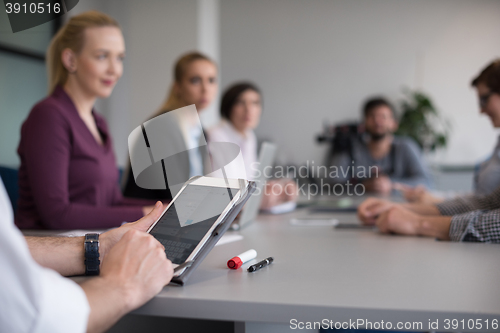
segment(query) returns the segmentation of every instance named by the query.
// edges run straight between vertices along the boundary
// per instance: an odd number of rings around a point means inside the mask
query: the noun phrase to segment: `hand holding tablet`
[[[176,277],[180,277],[187,269],[192,270],[197,266],[197,262],[203,259],[227,229],[243,205],[255,188],[255,183],[234,179],[227,179],[204,177],[196,177],[187,182],[166,208],[161,216],[147,231],[156,238],[164,247],[168,259],[172,261],[175,272],[173,281],[176,282]]]

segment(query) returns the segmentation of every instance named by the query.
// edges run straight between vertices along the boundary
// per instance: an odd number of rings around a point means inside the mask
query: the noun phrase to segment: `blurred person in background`
[[[472,85],[476,88],[479,96],[480,112],[488,116],[494,128],[500,128],[500,106],[494,102],[494,94],[498,94],[500,90],[500,59],[497,59],[487,66],[479,76],[472,81]],[[492,193],[500,184],[500,136],[491,156],[479,165],[475,173],[474,180],[474,194],[483,195]],[[409,202],[432,203],[439,203],[446,199],[434,195],[421,186],[414,187],[402,186],[401,190]]]
[[[166,101],[152,118],[162,115],[171,111],[191,105],[195,105],[197,112],[201,113],[214,102],[218,89],[218,69],[214,61],[204,54],[197,52],[191,52],[181,56],[176,62],[174,68],[174,77],[172,85],[168,93]],[[162,143],[166,145],[176,145],[175,151],[182,152],[189,151],[188,161],[176,170],[170,170],[171,174],[175,173],[176,179],[182,178],[184,183],[192,176],[205,175],[207,168],[206,156],[198,147],[204,145],[205,137],[198,117],[179,117],[170,129],[168,142]],[[134,180],[134,175],[129,164],[125,172],[123,194],[127,197],[167,201],[171,200],[175,194],[171,184],[165,189],[147,189],[139,187]]]
[[[262,95],[260,90],[255,84],[248,82],[242,82],[234,84],[227,88],[223,95],[220,108],[221,122],[207,131],[208,142],[231,142],[236,144],[240,147],[244,165],[240,167],[237,163],[227,166],[226,171],[228,178],[241,178],[251,180],[255,180],[258,160],[257,158],[258,144],[254,129],[258,126],[262,112]],[[295,201],[297,196],[297,188],[295,183],[289,179],[275,179],[267,182],[262,201],[261,208],[266,209],[291,201]],[[276,190],[279,186],[280,190]]]
[[[392,135],[398,126],[393,106],[385,99],[381,97],[375,97],[366,101],[363,108],[363,113],[365,133],[361,135],[354,135],[350,137],[349,147],[348,151],[334,152],[330,160],[330,166],[336,166],[345,172],[338,172],[338,178],[329,180],[335,183],[362,183],[365,187],[366,191],[386,195],[390,194],[394,185],[400,183],[415,186],[421,184],[426,187],[430,186],[430,176],[418,146],[411,138]]]
[[[429,236],[445,240],[500,243],[500,185],[488,194],[476,194],[443,201],[439,203],[428,202],[418,203],[397,203],[377,198],[370,198],[363,202],[358,209],[358,216],[366,224],[376,224],[382,232],[409,235]],[[500,61],[496,60],[491,63],[472,81],[472,85],[476,90],[481,111],[487,114],[495,127],[500,127]],[[495,180],[495,173],[491,173],[489,177]]]
[[[125,52],[124,40],[119,25],[113,18],[95,10],[72,17],[54,36],[47,52],[47,60],[50,95],[35,105],[22,126],[18,152],[21,162],[19,173],[19,197],[16,223],[19,228],[30,229],[95,229],[117,227],[125,221],[135,221],[151,211],[153,202],[123,198],[118,181],[119,176],[111,137],[105,119],[92,108],[97,98],[107,98],[122,75]]]

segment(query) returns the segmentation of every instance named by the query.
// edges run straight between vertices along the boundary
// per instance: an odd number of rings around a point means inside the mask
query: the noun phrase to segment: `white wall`
[[[477,99],[469,86],[471,78],[487,63],[500,55],[500,1],[417,0],[357,0],[353,1],[309,0],[282,0],[264,1],[221,0],[221,70],[223,87],[236,80],[248,79],[257,83],[264,92],[264,113],[257,133],[262,137],[271,138],[279,144],[288,161],[300,164],[308,160],[322,161],[326,148],[314,143],[314,137],[321,129],[323,119],[331,122],[359,118],[362,100],[373,94],[383,94],[394,100],[401,98],[401,87],[421,88],[431,96],[437,105],[453,123],[453,131],[448,150],[440,157],[440,162],[471,164],[489,154],[496,142],[496,135],[487,118],[478,116]]]
[[[219,0],[198,0],[198,50],[207,55],[218,63],[220,62],[220,4]],[[219,119],[219,102],[220,94],[218,94],[214,102],[206,109],[200,114],[201,121],[204,127],[207,128],[217,123]],[[221,78],[219,74],[219,81]]]

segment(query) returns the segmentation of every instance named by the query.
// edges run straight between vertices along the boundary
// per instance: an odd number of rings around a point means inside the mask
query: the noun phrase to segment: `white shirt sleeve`
[[[25,240],[20,231],[14,226],[12,209],[0,178],[0,266],[2,270],[0,278],[0,326],[4,332],[85,332],[90,310],[86,295],[79,285],[68,279],[64,278],[54,271],[40,266],[32,258]]]
[[[207,176],[222,178],[222,173],[219,167],[223,166],[227,177],[236,179],[240,178],[254,181],[255,173],[252,167],[252,163],[256,162],[256,139],[254,133],[249,130],[246,138],[237,132],[227,121],[223,120],[222,122],[208,130],[208,137],[209,143],[220,142],[227,142],[236,144],[241,149],[235,159],[230,152],[230,150],[224,149],[216,149],[218,146],[210,147],[210,153],[215,164],[214,168],[216,171]],[[254,158],[246,158],[249,156],[255,156]],[[231,161],[228,163],[224,162]]]

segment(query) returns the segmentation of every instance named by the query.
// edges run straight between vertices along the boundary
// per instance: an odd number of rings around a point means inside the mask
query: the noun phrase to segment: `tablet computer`
[[[156,222],[152,224],[148,231],[153,236],[163,245],[168,259],[172,261],[174,269],[181,265],[185,268],[175,270],[174,278],[183,274],[186,269],[195,268],[184,264],[205,257],[199,255],[201,251],[209,251],[215,244],[214,237],[219,236],[226,230],[220,230],[223,225],[228,227],[236,215],[234,211],[237,206],[241,210],[241,204],[249,195],[248,187],[250,182],[242,179],[226,179],[206,177],[193,177],[185,184],[173,199]],[[228,220],[229,215],[235,215],[229,222]],[[211,243],[211,247],[207,248],[207,243]]]

